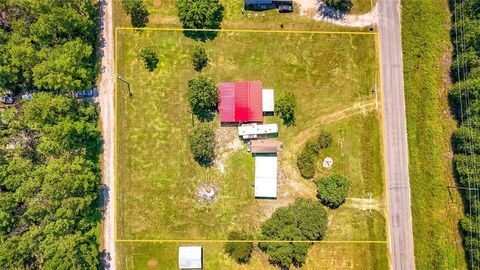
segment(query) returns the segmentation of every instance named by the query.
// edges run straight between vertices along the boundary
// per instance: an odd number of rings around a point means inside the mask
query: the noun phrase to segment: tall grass
[[[402,5],[402,31],[404,62],[405,89],[407,112],[407,126],[409,146],[409,159],[416,265],[418,269],[444,269],[465,268],[465,263],[458,232],[458,221],[461,216],[462,206],[458,194],[453,194],[448,190],[447,185],[453,182],[451,163],[450,135],[454,124],[450,118],[446,96],[446,90],[448,86],[448,72],[450,55],[449,34],[449,13],[447,0],[403,0]]]

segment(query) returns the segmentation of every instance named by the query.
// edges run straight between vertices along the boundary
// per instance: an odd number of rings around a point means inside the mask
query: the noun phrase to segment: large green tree
[[[145,5],[143,0],[123,0],[123,5],[126,12],[131,18],[131,23],[133,27],[137,27],[140,28],[145,27],[149,20],[148,18],[149,14],[150,14]]]
[[[220,29],[224,14],[224,8],[219,0],[177,0],[178,16],[184,29]],[[216,36],[216,32],[199,32],[185,31],[186,35],[195,39],[199,39],[203,40],[208,39],[212,39]]]
[[[346,176],[336,173],[334,173],[328,176],[320,178],[316,181],[317,185],[317,195],[321,203],[333,209],[337,208],[344,203],[348,195],[350,187],[350,180]]]
[[[190,136],[188,140],[190,147],[192,153],[195,160],[202,166],[207,167],[212,165],[215,158],[215,152],[214,152],[216,144],[215,139],[215,134],[213,130],[209,127],[205,125],[202,125],[194,130]]]
[[[193,113],[198,116],[200,120],[210,120],[213,118],[213,114],[216,109],[219,97],[219,91],[216,84],[211,78],[203,76],[199,76],[199,77],[189,80],[188,83],[187,97]]]
[[[319,202],[310,200],[300,199],[285,207],[278,208],[273,214],[261,227],[261,237],[265,240],[307,240],[314,241],[323,239],[326,233],[328,221],[327,214]],[[282,243],[276,242],[263,242],[258,245],[268,256],[270,262],[283,268],[288,268],[292,265],[298,267],[302,266],[305,261],[311,243],[305,242]]]

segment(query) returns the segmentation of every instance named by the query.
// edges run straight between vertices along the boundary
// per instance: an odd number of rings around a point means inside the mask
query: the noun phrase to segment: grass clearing
[[[310,249],[305,265],[299,269],[305,270],[332,269],[372,269],[379,270],[388,269],[388,263],[386,255],[386,244],[344,244],[316,243]],[[117,251],[119,256],[119,268],[123,270],[141,270],[154,269],[169,270],[178,269],[178,246],[181,244],[173,243],[119,243]],[[250,264],[241,265],[234,262],[223,250],[223,243],[202,243],[204,255],[204,269],[217,270],[227,269],[236,270],[255,270],[259,269],[272,270],[280,269],[272,266],[268,262],[266,255],[255,247]]]
[[[333,170],[318,169],[318,176],[335,171],[346,175],[352,180],[352,189],[346,204],[331,214],[331,225],[326,237],[331,240],[385,240],[385,226],[381,151],[378,113],[374,110],[375,96],[371,89],[375,82],[374,37],[369,35],[335,35],[221,32],[214,41],[205,44],[211,62],[204,73],[217,81],[262,80],[265,87],[274,88],[277,98],[283,91],[294,91],[299,107],[296,126],[289,128],[281,126],[279,138],[284,144],[284,151],[280,155],[279,199],[275,200],[255,200],[253,196],[254,160],[237,138],[235,128],[220,128],[217,118],[209,124],[217,131],[221,146],[218,150],[219,162],[214,168],[203,169],[193,161],[187,145],[187,136],[192,128],[188,102],[185,96],[187,80],[198,75],[192,70],[190,55],[196,43],[177,31],[144,31],[120,30],[118,36],[117,71],[131,86],[132,97],[128,98],[127,85],[118,81],[117,110],[117,227],[118,239],[225,239],[229,230],[241,229],[255,233],[262,222],[277,208],[288,204],[300,196],[315,199],[316,192],[315,183],[301,178],[296,168],[296,155],[306,141],[319,133],[320,129],[331,132],[334,139],[333,147],[321,153],[321,157],[331,156],[334,160]],[[207,205],[198,201],[195,194],[198,187],[205,183],[215,183],[219,188],[219,198],[214,204]],[[160,57],[159,69],[150,73],[144,68],[138,53],[142,47],[153,47]],[[275,117],[267,117],[266,122],[282,122]],[[371,197],[371,201],[359,203],[353,199],[366,200]]]
[[[409,163],[416,265],[417,269],[466,269],[464,254],[459,234],[458,222],[463,213],[461,199],[457,191],[452,189],[448,190],[446,185],[455,185],[452,170],[452,152],[450,144],[451,133],[455,125],[450,115],[447,100],[447,91],[450,87],[448,75],[451,57],[449,35],[449,20],[448,1],[424,0],[410,0],[402,2],[402,36],[403,40],[405,87],[407,114],[407,126],[409,145]]]
[[[301,16],[298,5],[295,5],[294,13],[285,13],[281,14],[276,10],[270,10],[258,12],[250,11],[242,13],[243,4],[243,0],[223,0],[221,1],[225,8],[225,13],[222,28],[227,29],[281,29],[280,25],[283,24],[284,29],[293,30],[346,30],[351,28],[337,26],[321,21],[317,21],[307,16]],[[148,27],[164,27],[177,28],[182,27],[177,17],[176,0],[144,0],[150,13]],[[121,0],[114,0],[115,25],[118,27],[124,26],[125,27],[131,26],[129,18],[124,11],[122,5]],[[372,6],[375,6],[376,0],[353,0],[352,14],[362,14],[370,11]]]

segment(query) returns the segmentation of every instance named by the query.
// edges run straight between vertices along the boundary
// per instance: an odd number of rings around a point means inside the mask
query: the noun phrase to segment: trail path
[[[102,69],[101,80],[98,86],[99,94],[100,114],[102,127],[103,145],[102,179],[104,186],[103,193],[104,205],[103,228],[105,258],[104,259],[104,269],[116,270],[116,254],[114,232],[114,164],[114,91],[114,43],[112,19],[112,5],[111,1],[105,0],[101,0],[101,16],[102,30],[101,43]]]
[[[351,27],[362,28],[371,26],[377,24],[378,18],[378,4],[369,12],[364,14],[359,15],[349,14],[342,13],[335,10],[326,6],[323,2],[315,0],[294,0],[299,4],[300,8],[300,14],[305,16],[308,15],[312,16],[316,20],[322,20],[337,25]]]

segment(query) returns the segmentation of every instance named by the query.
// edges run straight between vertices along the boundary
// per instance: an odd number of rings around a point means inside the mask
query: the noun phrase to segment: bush
[[[317,141],[318,146],[320,149],[324,149],[330,147],[330,146],[332,142],[332,137],[330,133],[325,132],[321,132],[318,138],[318,143]]]
[[[149,48],[143,48],[140,52],[140,56],[144,62],[144,64],[145,68],[151,72],[157,68],[159,61],[158,55],[157,54],[153,49]]]
[[[276,103],[276,113],[282,118],[284,125],[289,126],[293,126],[295,123],[295,114],[297,107],[295,95],[292,92],[288,92],[281,96]]]
[[[322,204],[329,207],[333,209],[337,208],[344,203],[348,195],[349,190],[350,186],[350,182],[348,178],[340,174],[334,173],[329,176],[321,178],[317,180],[318,193],[317,195]]]
[[[245,264],[250,262],[251,256],[253,249],[253,242],[227,242],[224,247],[226,253],[233,259],[238,263]],[[251,236],[243,232],[232,231],[228,236],[228,240],[251,240],[252,238]]]
[[[350,12],[351,9],[353,5],[352,0],[324,0],[324,3],[328,6],[342,12]]]
[[[304,148],[297,158],[297,166],[299,170],[302,177],[306,179],[310,179],[314,177],[315,173],[316,162],[317,158],[315,153],[311,151],[309,151]]]
[[[147,10],[143,0],[123,0],[123,4],[125,12],[130,16],[131,16],[131,23],[133,27],[145,27],[149,20],[148,18],[149,14],[148,10]]]
[[[193,52],[192,55],[192,61],[193,69],[198,72],[200,72],[207,66],[208,62],[208,57],[206,51],[203,47],[196,47]]]
[[[219,94],[218,88],[212,79],[204,76],[200,76],[196,78],[188,81],[188,86],[187,97],[193,113],[198,116],[200,120],[213,120],[213,111],[215,111],[218,102]]]
[[[273,214],[261,227],[261,231],[262,239],[267,240],[309,240],[311,241],[323,239],[326,231],[328,222],[327,213],[319,203],[314,201],[304,199],[300,199],[285,207],[278,208]],[[269,257],[270,262],[283,268],[288,268],[292,265],[298,267],[302,266],[308,253],[308,249],[312,243],[297,242],[293,243],[279,243],[263,242],[258,245]]]
[[[190,136],[188,140],[189,141],[190,149],[194,157],[198,164],[202,166],[207,167],[212,165],[215,158],[214,150],[216,145],[215,140],[215,135],[213,131],[210,127],[206,126],[202,126],[195,129]]]

